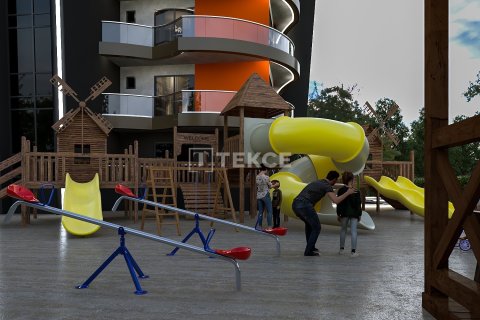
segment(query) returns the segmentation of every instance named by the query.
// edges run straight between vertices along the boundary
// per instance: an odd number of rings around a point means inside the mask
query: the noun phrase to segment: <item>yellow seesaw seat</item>
[[[69,211],[74,213],[100,220],[103,220],[103,216],[101,202],[98,173],[91,181],[84,183],[80,183],[73,181],[67,172],[63,204],[63,210]],[[62,226],[70,233],[77,236],[86,236],[95,233],[101,226],[62,216]]]

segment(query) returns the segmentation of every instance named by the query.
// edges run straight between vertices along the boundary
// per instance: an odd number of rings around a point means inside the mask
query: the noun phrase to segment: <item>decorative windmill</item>
[[[77,96],[78,94],[62,79],[58,75],[54,75],[49,81],[60,90],[66,96],[70,96],[79,103],[79,107],[85,107],[88,100],[93,100],[111,85],[112,83],[108,78],[104,77],[100,79],[97,83],[90,88],[91,93],[84,101],[80,101]]]
[[[377,114],[367,100],[363,107],[363,112],[368,116],[372,118],[376,119],[379,124],[379,126],[375,128],[368,134],[367,138],[370,143],[376,137],[380,138],[381,135],[385,136],[392,141],[394,145],[398,145],[399,140],[394,133],[385,127],[385,121],[391,117],[399,108],[397,104],[395,104],[388,110],[386,115],[383,119]]]
[[[86,102],[93,100],[112,84],[110,80],[104,77],[90,88],[90,95],[83,101],[78,98],[78,94],[62,79],[57,74],[49,80],[55,86],[66,96],[70,96],[78,103],[78,107],[70,110],[59,120],[51,127],[56,131],[57,147],[57,152],[64,153],[82,154],[72,159],[66,160],[66,169],[76,181],[81,182],[89,181],[98,169],[98,158],[90,158],[90,154],[107,153],[107,138],[109,133],[113,127],[103,116],[95,113],[88,108]]]

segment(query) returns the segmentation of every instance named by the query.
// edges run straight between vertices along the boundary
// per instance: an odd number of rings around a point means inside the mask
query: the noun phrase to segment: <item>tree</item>
[[[464,96],[466,97],[468,103],[469,102],[475,97],[475,96],[480,95],[480,72],[477,73],[477,80],[476,78],[475,82],[469,82],[469,85],[466,92],[464,92]]]
[[[419,118],[411,123],[410,133],[407,144],[409,150],[413,150],[415,155],[415,175],[420,177],[424,177],[424,148],[425,126],[425,110],[426,109],[422,108],[419,114]]]
[[[356,85],[346,88],[342,85],[340,86],[335,86],[322,89],[316,96],[312,96],[308,103],[307,112],[307,116],[330,119],[345,122],[351,121],[361,123],[365,120],[360,107],[358,101],[354,99],[353,94],[356,88]],[[316,81],[314,84],[316,89]]]
[[[455,147],[449,149],[449,159],[451,164],[454,169],[457,176],[469,176],[473,170],[475,166],[480,159],[480,142],[475,142],[464,145]],[[454,118],[454,123],[456,123],[464,120],[467,118],[465,115],[461,115]],[[480,114],[479,112],[476,112],[476,116]]]

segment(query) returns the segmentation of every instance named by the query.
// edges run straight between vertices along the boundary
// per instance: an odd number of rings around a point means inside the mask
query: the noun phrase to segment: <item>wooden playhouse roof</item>
[[[78,107],[69,111],[51,127],[58,133],[64,131],[74,120],[75,116],[81,111],[82,111],[95,122],[100,129],[107,135],[109,134],[113,127],[108,120],[100,115],[96,114],[87,107]]]
[[[283,98],[256,73],[253,73],[222,111],[220,115],[229,116],[239,116],[241,107],[244,107],[244,116],[254,118],[270,118],[282,114],[286,111],[291,111],[291,106]]]

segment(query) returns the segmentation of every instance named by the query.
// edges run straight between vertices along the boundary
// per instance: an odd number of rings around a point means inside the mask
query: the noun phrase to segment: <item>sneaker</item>
[[[344,249],[340,249],[338,253],[340,254],[338,255],[343,255],[344,253]]]
[[[356,252],[352,252],[351,255],[352,258],[358,257],[359,255],[360,254]]]
[[[304,254],[304,256],[319,256],[321,255],[317,252],[310,252],[312,253]]]
[[[312,252],[317,253],[319,253],[319,249],[318,248],[314,248],[312,251]]]

